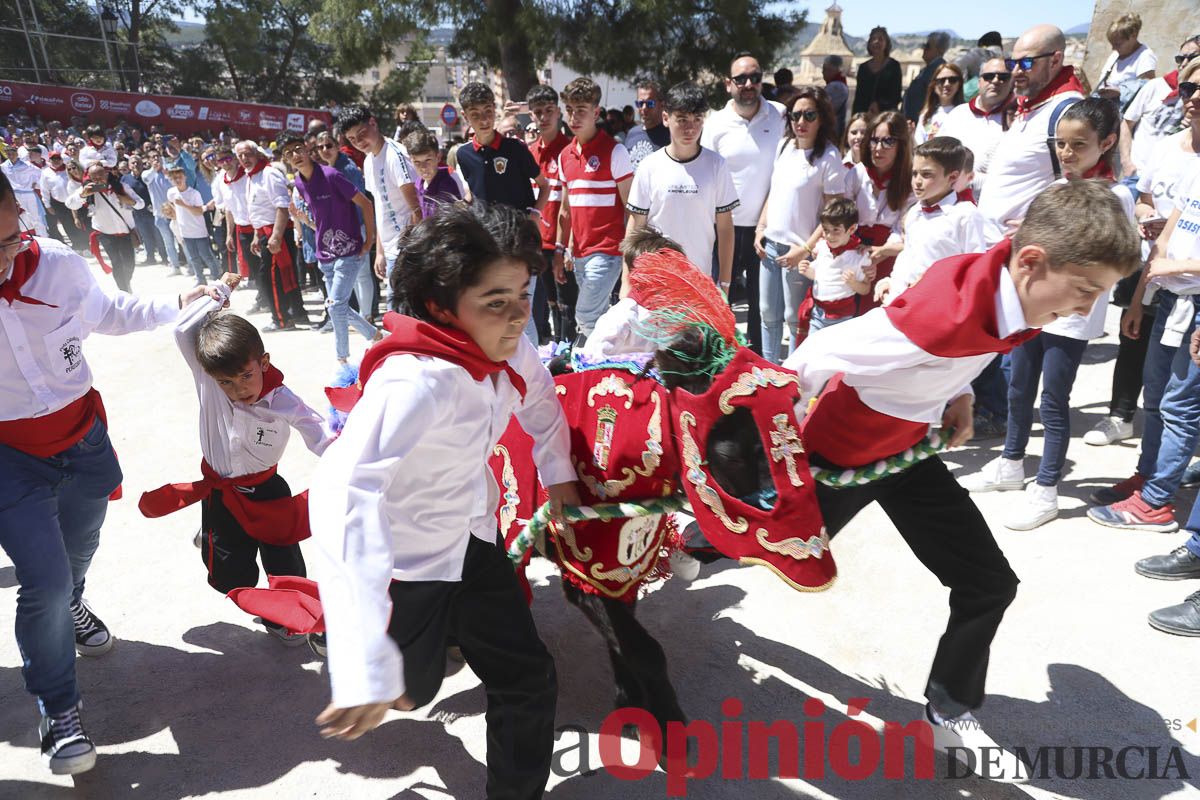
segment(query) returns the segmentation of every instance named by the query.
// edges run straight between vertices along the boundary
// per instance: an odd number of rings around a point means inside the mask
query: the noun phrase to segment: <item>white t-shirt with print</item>
[[[401,194],[401,188],[414,182],[415,169],[405,156],[399,144],[391,139],[385,138],[383,147],[378,155],[367,153],[363,166],[366,189],[373,196],[377,235],[387,260],[391,262],[398,256],[400,239],[412,220],[412,210]]]
[[[791,245],[805,243],[817,227],[825,195],[841,195],[845,193],[847,171],[837,148],[831,144],[818,156],[811,150],[803,150],[795,146],[793,141],[787,141],[777,148],[767,201],[765,236],[774,241]]]
[[[175,214],[179,232],[183,239],[208,239],[209,237],[203,213],[197,214],[186,208],[175,206]],[[197,207],[203,205],[199,192],[194,188],[189,188],[182,193],[173,185],[167,192],[167,202],[173,204],[176,199],[182,199],[187,205]]]
[[[1200,260],[1200,162],[1193,162],[1175,186],[1175,208],[1180,211],[1180,216],[1170,236],[1165,257],[1172,260]],[[1155,279],[1153,283],[1177,294],[1195,294],[1200,292],[1200,276],[1174,275]]]
[[[715,215],[733,210],[740,203],[726,160],[712,150],[702,147],[695,157],[685,162],[677,161],[663,148],[645,157],[634,174],[626,205],[630,213],[645,215],[647,223],[680,244],[690,262],[706,275],[710,273],[715,235]]]
[[[1163,103],[1164,99],[1173,91],[1164,78],[1157,78],[1146,83],[1126,108],[1122,118],[1135,125],[1131,146],[1131,159],[1140,172],[1154,159],[1158,143],[1178,130],[1183,117],[1184,105],[1177,97],[1173,103]]]
[[[950,114],[957,106],[938,106],[929,117],[922,115],[914,131],[914,144],[919,145],[934,137],[942,135],[940,132]]]
[[[1110,53],[1101,70],[1102,82],[1097,88],[1115,88],[1126,81],[1156,70],[1157,64],[1157,58],[1154,52],[1143,43],[1136,50],[1127,57],[1119,58],[1115,50]]]

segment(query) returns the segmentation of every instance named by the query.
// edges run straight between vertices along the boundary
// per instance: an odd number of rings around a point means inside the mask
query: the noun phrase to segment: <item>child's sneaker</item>
[[[1089,496],[1089,501],[1098,505],[1110,505],[1128,498],[1144,486],[1146,478],[1140,474],[1136,474],[1112,486],[1099,489]]]
[[[287,647],[296,647],[305,645],[308,637],[304,634],[299,634],[291,633],[288,629],[283,626],[266,620],[260,617],[255,617],[254,621],[262,624],[268,633],[279,640]]]
[[[1018,501],[1009,512],[1004,524],[1009,529],[1021,531],[1032,530],[1056,518],[1059,510],[1056,486],[1041,486],[1035,482],[1026,487],[1022,501]]]
[[[1132,423],[1115,416],[1109,416],[1102,419],[1090,430],[1084,435],[1083,440],[1086,444],[1096,446],[1104,446],[1133,437],[1133,428]]]
[[[71,603],[70,608],[73,624],[77,653],[82,656],[99,656],[109,651],[113,646],[114,638],[105,624],[95,615],[87,604],[83,600]]]
[[[1024,488],[1024,477],[1023,460],[1019,459],[1014,460],[998,457],[985,465],[979,472],[964,477],[958,482],[969,491],[975,493],[1018,490]]]
[[[307,644],[314,654],[323,659],[327,659],[327,652],[326,635],[323,633],[312,633],[307,635]]]
[[[85,772],[93,768],[96,760],[96,748],[83,729],[80,714],[82,702],[62,713],[42,716],[39,726],[39,734],[41,741],[41,755],[54,775],[72,775]]]
[[[696,558],[682,550],[676,549],[671,552],[669,561],[672,576],[689,583],[693,581],[699,576],[700,568],[700,562]]]
[[[1155,508],[1145,502],[1139,490],[1127,498],[1107,506],[1100,506],[1089,509],[1088,516],[1092,521],[1108,527],[1132,530],[1142,530],[1166,533],[1173,532],[1179,528],[1174,516],[1174,507],[1171,503]]]
[[[941,717],[927,703],[925,716],[932,729],[934,747],[954,755],[957,760],[977,775],[985,779],[1006,783],[1024,783],[1028,778],[1028,769],[1015,755],[1003,749],[983,730],[981,725],[970,711],[953,718]]]

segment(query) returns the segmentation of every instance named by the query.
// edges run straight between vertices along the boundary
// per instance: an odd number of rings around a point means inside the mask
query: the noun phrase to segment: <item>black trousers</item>
[[[574,342],[576,335],[575,308],[578,295],[578,287],[573,270],[565,273],[566,283],[560,284],[555,280],[553,272],[554,250],[543,250],[543,254],[548,267],[539,278],[538,292],[545,285],[551,336],[557,341]]]
[[[135,265],[135,256],[131,234],[116,235],[100,233],[99,239],[107,255],[113,278],[118,288],[126,292],[131,292],[131,280]]]
[[[1130,339],[1119,333],[1119,346],[1114,368],[1110,409],[1110,415],[1121,418],[1126,422],[1132,422],[1138,406],[1138,401],[1143,385],[1143,369],[1150,342],[1150,332],[1153,326],[1155,306],[1144,306],[1144,315],[1141,327],[1141,336],[1137,339]]]
[[[258,289],[256,303],[271,310],[273,321],[281,326],[294,321],[307,320],[299,287],[299,263],[295,245],[290,235],[284,233],[282,247],[286,248],[291,258],[293,279],[297,287],[287,292],[283,286],[283,275],[281,269],[275,269],[274,256],[270,251],[265,237],[260,237],[260,254],[256,255],[251,249],[255,234],[239,233],[247,262]]]
[[[455,638],[467,663],[483,683],[487,697],[487,800],[535,800],[542,796],[549,775],[553,745],[557,687],[554,663],[540,638],[513,569],[502,547],[470,536],[461,581],[393,581],[389,589],[393,607],[388,633],[402,651],[406,694],[418,707],[429,703],[440,689],[445,670],[447,636]]]
[[[88,235],[76,225],[72,212],[65,204],[51,198],[49,204],[45,207],[48,231],[50,235],[70,245],[74,250],[86,250],[88,246]]]
[[[299,545],[279,546],[266,544],[250,536],[227,509],[221,499],[221,491],[217,490],[202,502],[202,559],[208,571],[208,584],[223,595],[235,588],[252,587],[258,584],[259,574],[257,560],[261,560],[263,570],[270,575],[289,575],[306,577],[306,569]],[[247,499],[257,502],[292,496],[290,488],[282,476],[276,475],[256,487],[243,487],[241,492]]]
[[[754,249],[755,226],[734,226],[734,248],[729,299],[731,304],[743,300],[747,302],[747,336],[750,347],[755,353],[762,355],[762,334],[759,281],[760,273],[760,260]],[[719,244],[714,244],[712,271],[713,280],[719,283]],[[741,287],[741,278],[744,278],[744,297]]]
[[[251,248],[255,237],[254,233],[237,232],[238,242],[249,269],[250,277],[254,282],[256,289],[256,305],[265,308],[272,308],[270,284],[265,269],[265,261],[261,256],[254,253]]]
[[[871,502],[878,502],[918,559],[950,590],[948,625],[938,644],[925,695],[940,713],[953,716],[979,707],[983,703],[990,646],[1005,611],[1015,597],[1018,580],[968,492],[959,485],[941,460],[934,456],[901,473],[860,487],[834,489],[818,483],[817,494],[828,532],[832,537]]]

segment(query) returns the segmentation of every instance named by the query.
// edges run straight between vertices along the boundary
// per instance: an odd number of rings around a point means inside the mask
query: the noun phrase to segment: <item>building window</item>
[[[380,71],[377,69],[373,69],[371,72],[371,76],[372,80],[378,81],[380,78]]]

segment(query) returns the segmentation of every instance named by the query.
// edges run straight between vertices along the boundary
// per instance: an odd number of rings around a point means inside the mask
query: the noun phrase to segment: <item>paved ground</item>
[[[154,522],[139,516],[133,498],[168,479],[185,481],[197,473],[196,407],[189,376],[165,331],[119,338],[93,337],[86,344],[125,474],[126,500],[113,504],[88,584],[88,598],[120,638],[106,658],[78,662],[88,726],[101,751],[96,769],[76,780],[51,777],[38,760],[34,704],[22,690],[18,653],[10,634],[0,635],[0,798],[143,798],[157,800],[216,795],[233,798],[477,798],[483,796],[484,694],[467,668],[450,676],[431,709],[391,716],[381,728],[355,744],[325,742],[311,722],[329,696],[323,665],[306,650],[285,650],[207,586],[192,538],[200,518],[196,508]],[[1138,443],[1093,449],[1073,440],[1061,519],[1031,533],[1008,532],[998,521],[1013,495],[985,495],[978,500],[1023,584],[993,647],[987,702],[980,716],[1000,743],[1028,746],[1157,747],[1160,773],[1173,746],[1190,779],[1040,780],[1020,789],[976,780],[899,781],[843,779],[692,783],[688,796],[702,798],[1018,798],[1026,796],[1110,800],[1200,797],[1200,735],[1185,726],[1200,714],[1196,674],[1200,641],[1166,636],[1146,626],[1147,611],[1183,600],[1196,584],[1153,582],[1134,575],[1133,561],[1177,546],[1184,536],[1119,532],[1095,526],[1084,518],[1086,493],[1131,471]],[[743,721],[807,720],[801,705],[811,696],[827,702],[826,735],[844,720],[849,698],[868,697],[867,721],[907,721],[919,715],[927,669],[946,614],[946,593],[913,558],[883,514],[871,507],[835,540],[841,580],[827,593],[797,595],[764,568],[709,567],[695,583],[672,581],[640,603],[640,617],[664,645],[683,706],[696,719],[721,722],[723,699],[740,698]],[[557,577],[543,567],[535,588],[534,614],[559,667],[560,765],[576,774],[553,778],[549,798],[659,798],[668,792],[663,772],[629,783],[605,774],[577,775],[582,730],[591,767],[598,766],[598,730],[611,705],[611,674],[598,637],[561,598]],[[332,337],[308,333],[273,334],[267,345],[291,386],[315,405],[334,368]],[[1115,344],[1112,336],[1094,343],[1075,390],[1077,438],[1105,411]],[[166,276],[164,268],[143,268],[135,272],[135,288],[146,293],[179,291],[187,281]],[[9,631],[16,592],[13,568],[0,553],[0,626]],[[294,488],[306,487],[315,458],[293,446],[281,467]],[[993,455],[992,448],[971,447],[946,457],[957,467],[974,468]],[[249,293],[235,296],[235,310],[249,307]],[[365,342],[352,333],[355,354]],[[1135,753],[1129,768],[1145,766]]]

